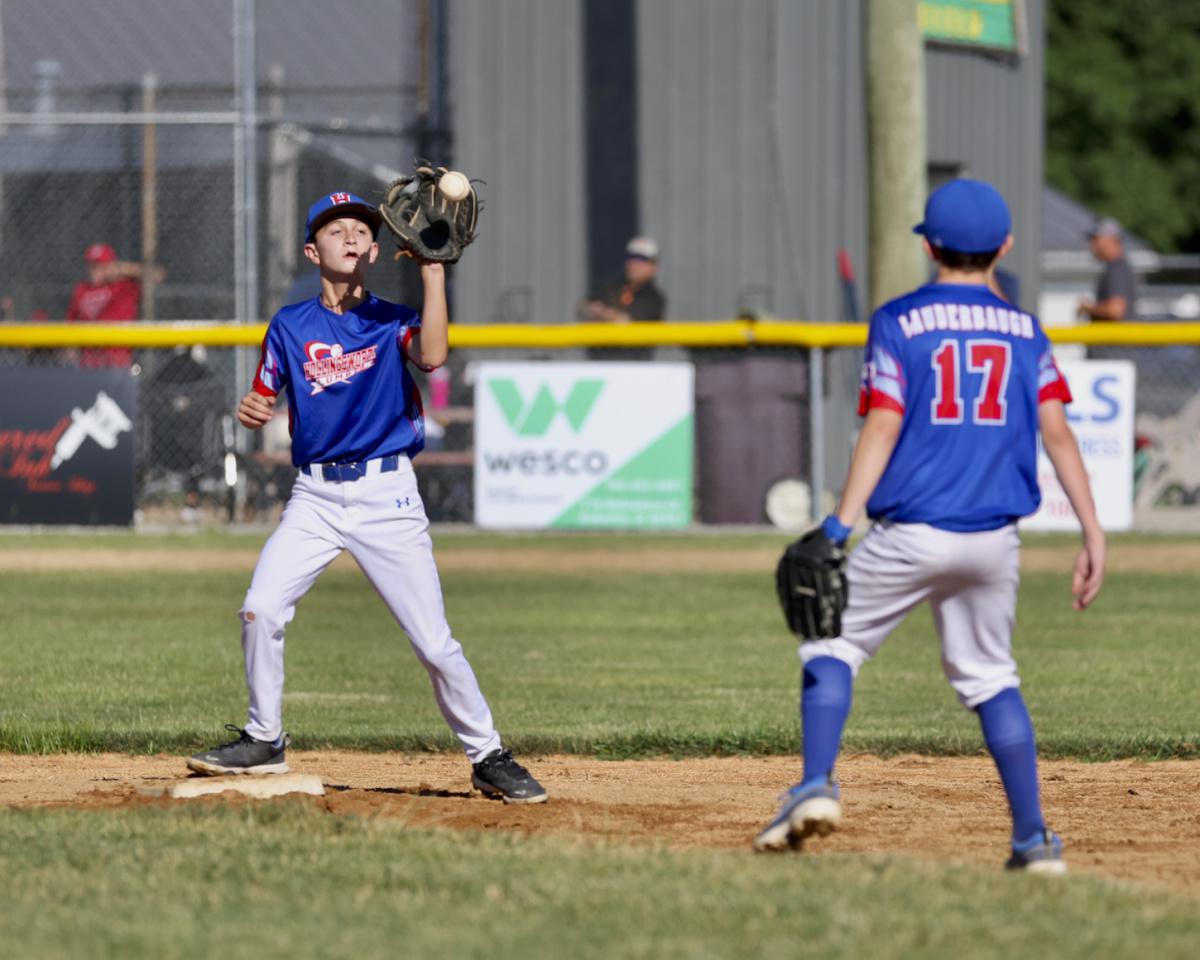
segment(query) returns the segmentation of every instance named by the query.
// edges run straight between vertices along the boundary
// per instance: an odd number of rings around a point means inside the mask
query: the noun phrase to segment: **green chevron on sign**
[[[566,418],[574,433],[579,433],[604,386],[604,381],[599,379],[581,379],[573,384],[565,401],[560,404],[546,384],[542,384],[535,393],[531,402],[527,403],[513,379],[499,378],[490,380],[488,384],[507,423],[519,437],[539,437],[547,433],[555,417],[561,412]]]

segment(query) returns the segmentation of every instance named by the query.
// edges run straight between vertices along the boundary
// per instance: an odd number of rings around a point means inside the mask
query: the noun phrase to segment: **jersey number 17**
[[[971,339],[963,341],[948,338],[942,341],[931,355],[931,365],[935,373],[935,395],[931,404],[931,422],[939,426],[964,423],[964,400],[962,394],[963,369],[962,365],[965,353],[966,373],[982,375],[978,392],[972,406],[972,422],[981,425],[1005,425],[1007,413],[1006,395],[1011,361],[1011,347],[1007,342],[989,339]]]

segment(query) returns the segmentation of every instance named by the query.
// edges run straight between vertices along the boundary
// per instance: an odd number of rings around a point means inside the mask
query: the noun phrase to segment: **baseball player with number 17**
[[[364,288],[366,272],[379,255],[380,210],[355,195],[336,191],[317,200],[309,209],[303,252],[320,271],[321,295],[281,309],[269,324],[253,386],[239,403],[238,420],[253,431],[270,421],[279,392],[287,390],[292,431],[292,456],[299,473],[279,526],[263,548],[240,616],[250,716],[244,730],[230,724],[238,739],[189,758],[188,767],[206,774],[286,773],[285,751],[289,740],[282,727],[284,635],[298,602],[341,551],[349,550],[410,640],[431,681],[438,706],[473,765],[473,786],[508,803],[540,803],[548,793],[504,748],[474,674],[447,622],[426,519],[411,461],[424,445],[421,399],[407,364],[430,370],[444,364],[449,346],[444,264],[422,259],[423,313],[376,298]]]
[[[784,795],[779,812],[754,841],[758,850],[783,849],[834,829],[841,820],[840,792],[832,773],[850,706],[853,677],[913,608],[928,600],[941,641],[944,672],[964,706],[978,713],[985,742],[998,768],[1013,819],[1009,868],[1046,873],[1065,873],[1061,840],[1046,826],[1040,804],[1035,738],[1011,650],[1019,577],[1017,519],[1035,512],[1040,502],[1036,468],[1038,434],[1083,530],[1083,544],[1076,558],[1072,588],[1075,609],[1085,609],[1101,590],[1106,550],[1084,466],[1063,408],[1072,398],[1036,317],[1016,310],[988,289],[993,266],[1012,246],[1010,211],[1000,194],[987,183],[959,178],[929,195],[923,222],[915,227],[938,270],[935,281],[881,306],[870,321],[860,405],[864,421],[837,511],[788,550],[781,563],[777,582],[790,625],[801,634],[803,780]],[[840,550],[864,509],[874,523],[846,562]]]

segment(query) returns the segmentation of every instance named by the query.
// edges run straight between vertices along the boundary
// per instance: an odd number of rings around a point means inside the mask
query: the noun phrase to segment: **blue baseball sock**
[[[1023,841],[1046,829],[1040,805],[1036,745],[1031,720],[1018,688],[1008,688],[976,708],[986,744],[996,764],[1008,799],[1013,820],[1013,841]]]
[[[842,732],[851,707],[853,676],[850,666],[841,660],[827,655],[809,660],[803,671],[801,706],[804,769],[803,782],[830,777],[839,751]]]

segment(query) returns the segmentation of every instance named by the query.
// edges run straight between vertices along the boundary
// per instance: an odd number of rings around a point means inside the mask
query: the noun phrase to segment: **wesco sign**
[[[693,370],[690,364],[621,363],[484,363],[477,369],[475,401],[475,519],[480,526],[499,528],[662,528],[687,526],[692,520]]]

